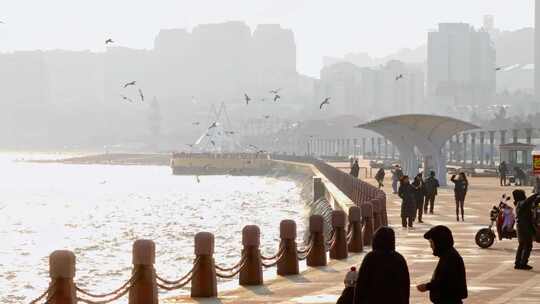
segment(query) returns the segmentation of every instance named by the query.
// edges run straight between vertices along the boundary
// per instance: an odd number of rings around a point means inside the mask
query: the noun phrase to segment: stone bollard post
[[[321,198],[324,197],[325,189],[324,185],[322,181],[321,177],[318,177],[314,176],[313,179],[313,201],[315,202]]]
[[[283,257],[277,264],[277,274],[283,276],[290,275],[294,275],[299,273],[299,265],[297,252],[296,235],[296,225],[295,221],[291,220],[282,220],[280,224],[280,236],[281,240],[280,244],[280,248],[283,248]]]
[[[73,304],[77,303],[76,296],[76,289],[73,281],[75,274],[75,256],[73,252],[65,250],[61,250],[55,251],[49,256],[49,272],[51,280],[50,284],[51,290],[47,296],[49,300],[47,303],[56,304]]]
[[[157,304],[158,300],[156,278],[154,267],[155,259],[155,245],[153,241],[149,240],[136,240],[133,245],[132,259],[133,267],[132,273],[137,272],[137,278],[133,281],[132,286],[129,292],[129,304]]]
[[[374,232],[373,217],[373,207],[371,203],[370,202],[366,202],[361,204],[361,208],[364,226],[363,231],[363,237],[364,245],[371,245]]]
[[[348,255],[347,244],[347,236],[345,231],[346,219],[346,215],[344,211],[338,210],[334,210],[332,213],[332,218],[331,218],[333,230],[334,245],[330,249],[330,259],[346,259]]]
[[[217,282],[215,266],[213,255],[214,251],[214,235],[207,232],[200,232],[195,235],[195,254],[198,260],[198,265],[194,271],[191,284],[191,297],[217,297]]]
[[[361,209],[357,206],[351,206],[349,209],[349,232],[351,233],[351,237],[348,246],[348,251],[357,253],[363,251],[362,229],[361,216]]]
[[[263,285],[263,274],[261,258],[259,247],[260,245],[260,230],[258,226],[254,225],[248,225],[243,228],[242,233],[242,240],[243,246],[242,255],[246,257],[246,267],[240,271],[239,278],[239,284],[248,286],[251,285]]]
[[[313,246],[309,254],[307,255],[306,262],[307,265],[312,267],[325,266],[327,265],[327,259],[325,247],[324,232],[324,218],[320,215],[311,215],[309,219],[309,228],[312,245]]]

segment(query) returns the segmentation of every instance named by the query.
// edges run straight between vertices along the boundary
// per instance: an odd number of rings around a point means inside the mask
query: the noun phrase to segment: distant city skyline
[[[438,22],[465,22],[477,27],[481,26],[485,14],[495,15],[495,26],[503,30],[513,30],[534,26],[534,1],[480,0],[459,0],[444,2],[428,0],[399,1],[393,0],[380,0],[376,2],[350,1],[335,2],[312,0],[288,0],[260,1],[239,0],[221,1],[200,0],[196,1],[178,0],[163,0],[158,2],[117,0],[113,1],[98,0],[85,2],[64,0],[39,1],[35,0],[8,0],[0,5],[0,20],[6,23],[0,25],[0,53],[18,50],[55,49],[105,51],[104,41],[108,38],[115,39],[116,45],[150,50],[160,29],[181,28],[191,29],[199,24],[216,23],[234,20],[245,21],[253,31],[257,24],[279,24],[294,31],[297,46],[298,72],[311,76],[319,76],[323,56],[340,56],[352,52],[366,52],[375,57],[382,57],[404,48],[415,48],[427,42],[427,31],[437,28]]]

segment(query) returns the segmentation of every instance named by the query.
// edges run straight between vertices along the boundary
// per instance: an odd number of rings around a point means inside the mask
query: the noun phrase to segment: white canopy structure
[[[417,148],[424,158],[424,167],[426,171],[431,170],[435,171],[437,177],[441,185],[447,185],[446,170],[446,156],[442,153],[442,149],[447,140],[457,133],[473,129],[478,129],[479,127],[470,123],[449,117],[419,114],[411,114],[409,115],[403,115],[387,117],[356,126],[358,128],[362,128],[370,130],[380,134],[392,142],[399,149],[400,158],[404,172],[412,177],[419,173],[418,163],[414,148]]]

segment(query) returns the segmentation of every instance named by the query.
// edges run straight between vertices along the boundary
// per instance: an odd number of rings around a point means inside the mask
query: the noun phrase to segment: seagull
[[[495,71],[499,71],[503,69],[503,67],[497,67],[496,66]]]
[[[142,90],[139,88],[138,90],[140,98],[142,99],[140,100],[144,102],[144,96]]]
[[[403,74],[398,74],[400,75],[396,76],[395,80],[397,81],[398,80],[404,78]]]
[[[209,130],[217,127],[218,123],[217,122],[213,122],[209,128],[208,127]]]
[[[120,95],[122,98],[124,100],[132,103],[134,101],[132,99],[126,96],[122,95]]]
[[[264,115],[263,117],[266,119],[270,118],[270,115]]]
[[[185,144],[191,148],[195,147],[194,146],[194,144]]]
[[[196,126],[200,125],[200,122],[193,122],[192,124]]]
[[[197,183],[200,183],[201,182],[199,177],[200,176],[196,175],[196,179]]]
[[[212,140],[210,140],[210,143],[214,146],[215,146],[215,142]]]
[[[322,103],[320,104],[320,108],[321,110],[324,105],[328,105],[330,104],[329,100],[331,99],[330,97],[326,97]]]
[[[246,100],[246,105],[248,105],[250,100],[252,99],[245,93],[244,92],[245,102]]]
[[[277,95],[281,89],[282,88],[277,88],[279,89],[271,90],[270,89],[269,93]]]
[[[136,83],[136,81],[131,81],[133,82],[129,82],[123,85],[125,86],[122,87],[127,88],[129,86],[134,86]]]
[[[228,135],[233,135],[236,133],[233,131],[225,131],[225,134]]]
[[[110,43],[114,43],[114,41],[110,38],[106,40],[105,43],[106,45]]]
[[[280,100],[281,96],[280,98],[280,95],[276,94],[274,97],[273,101],[274,99],[274,103],[275,102],[279,100]]]

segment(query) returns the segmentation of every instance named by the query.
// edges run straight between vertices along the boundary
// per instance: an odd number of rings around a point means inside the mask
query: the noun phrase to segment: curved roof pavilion
[[[445,143],[453,136],[458,133],[465,131],[479,128],[478,126],[458,119],[443,116],[419,114],[410,114],[406,115],[392,116],[376,120],[356,126],[358,128],[362,128],[370,130],[380,134],[388,139],[396,146],[400,153],[400,158],[405,174],[412,176],[418,174],[418,163],[414,150],[415,146],[424,157],[424,168],[435,171],[436,175],[439,180],[441,185],[446,185],[446,156],[442,153],[442,149]]]

